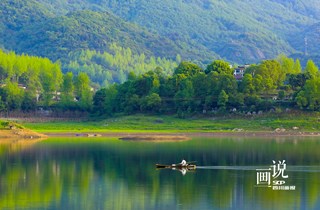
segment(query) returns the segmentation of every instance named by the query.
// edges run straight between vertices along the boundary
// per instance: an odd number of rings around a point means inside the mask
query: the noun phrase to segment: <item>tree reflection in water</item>
[[[218,139],[195,139],[187,142],[169,143],[127,142],[114,139],[50,139],[36,144],[32,147],[14,149],[8,149],[8,145],[0,145],[0,209],[16,209],[20,208],[31,209],[37,208],[58,209],[173,209],[181,208],[186,209],[306,209],[320,208],[320,201],[318,196],[320,192],[320,168],[312,172],[307,170],[309,165],[316,169],[320,164],[320,139],[236,139],[232,138]],[[256,180],[256,170],[251,170],[253,166],[269,166],[273,160],[286,160],[288,166],[308,166],[297,171],[288,171],[290,184],[297,186],[295,191],[273,191],[269,189],[259,189],[254,187]],[[209,170],[199,169],[192,173],[188,173],[184,176],[177,172],[169,170],[161,171],[155,169],[155,163],[170,163],[180,162],[183,157],[189,160],[196,160],[199,166],[228,166],[234,169],[218,168]],[[250,170],[241,170],[247,166]]]

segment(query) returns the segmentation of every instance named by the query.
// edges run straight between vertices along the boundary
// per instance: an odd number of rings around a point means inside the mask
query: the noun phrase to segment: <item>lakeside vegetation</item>
[[[201,118],[180,119],[173,116],[165,116],[161,115],[157,116],[135,115],[111,118],[103,120],[91,121],[93,120],[81,121],[63,121],[39,122],[21,122],[24,126],[37,132],[52,133],[64,133],[71,132],[75,133],[88,132],[129,132],[127,133],[136,132],[230,132],[249,131],[254,132],[265,131],[267,132],[274,131],[278,128],[284,129],[289,132],[292,131],[297,132],[318,132],[320,129],[320,113],[306,114],[284,114],[278,114],[259,116],[240,116]]]
[[[18,52],[47,57],[55,61],[59,59],[67,62],[62,65],[69,62],[68,54],[84,50],[93,50],[110,53],[109,45],[114,42],[123,47],[129,47],[135,53],[144,53],[149,56],[164,57],[174,59],[177,54],[183,55],[183,59],[197,60],[207,64],[213,59],[223,58],[233,62],[243,63],[254,62],[273,57],[282,52],[288,54],[305,52],[305,36],[309,41],[307,54],[318,54],[318,31],[316,26],[320,19],[319,12],[319,5],[316,0],[294,1],[273,0],[235,1],[222,0],[218,1],[199,0],[185,1],[174,1],[166,0],[155,2],[144,0],[132,0],[128,2],[109,0],[74,0],[70,1],[62,0],[53,1],[49,0],[2,0],[0,7],[1,18],[0,23],[0,46]],[[315,62],[319,63],[318,58]]]
[[[176,114],[180,118],[188,118],[198,114],[206,116],[231,113],[252,115],[273,112],[283,109],[289,110],[300,109],[311,111],[320,111],[320,75],[318,67],[310,59],[303,71],[298,59],[294,60],[282,55],[273,60],[265,60],[258,64],[253,64],[245,70],[242,80],[236,80],[233,69],[228,62],[221,60],[215,60],[204,69],[195,63],[183,61],[176,67],[169,63],[166,69],[158,67],[145,73],[131,71],[126,74],[127,81],[121,84],[114,84],[98,90],[92,86],[92,82],[87,74],[81,71],[74,75],[70,72],[62,74],[60,62],[53,63],[49,59],[23,55],[17,55],[13,52],[7,53],[0,51],[0,78],[1,82],[0,93],[1,100],[0,111],[7,113],[11,111],[32,112],[40,108],[51,111],[77,111],[91,114],[92,118],[111,117],[118,113],[128,115],[140,113],[151,114]],[[125,52],[120,59],[113,58],[119,63],[128,61],[125,55],[131,51],[114,46],[115,49]],[[154,63],[147,68],[158,65]]]

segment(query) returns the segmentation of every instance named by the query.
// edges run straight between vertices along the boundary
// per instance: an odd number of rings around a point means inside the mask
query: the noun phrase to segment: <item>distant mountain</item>
[[[53,13],[52,13],[43,5],[33,0],[23,1],[25,0],[1,0],[0,7],[0,46],[5,44],[8,40],[5,38],[12,36],[16,32],[20,30],[27,24],[33,24],[46,19],[50,17],[53,17]],[[7,46],[10,48],[12,46]]]
[[[301,32],[297,33],[293,36],[290,38],[290,42],[294,48],[300,51],[310,55],[318,54],[319,56],[320,48],[319,49],[320,41],[320,23],[318,23],[310,26]]]
[[[257,62],[263,59],[273,58],[281,53],[294,54],[304,53],[304,41],[301,42],[300,36],[307,32],[307,28],[320,21],[320,5],[317,0],[177,0],[132,0],[128,1],[106,0],[27,0],[2,0],[0,7],[0,14],[2,18],[0,22],[0,30],[4,37],[0,44],[9,49],[49,57],[53,59],[64,58],[71,51],[85,49],[108,51],[108,43],[115,42],[121,46],[131,48],[135,52],[139,53],[144,52],[148,55],[163,56],[172,58],[177,54],[181,54],[182,58],[196,60],[207,63],[213,59],[221,57],[232,62],[243,63]],[[310,49],[311,53],[320,54],[320,49]]]
[[[61,9],[58,10],[64,12],[86,8],[94,10],[108,10],[128,21],[136,23],[146,28],[150,31],[155,32],[172,40],[177,41],[182,41],[194,45],[201,46],[220,55],[222,57],[230,61],[243,63],[246,62],[255,62],[263,59],[272,58],[281,53],[291,54],[296,52],[289,42],[289,38],[295,33],[299,32],[320,18],[320,7],[317,0],[267,0],[263,1],[257,0],[221,0],[217,1],[209,0],[180,0],[176,1],[168,0],[153,0],[155,1],[141,0],[120,1],[112,0],[75,0],[71,3],[66,0],[60,0],[55,5]],[[51,0],[41,0],[44,4],[48,6],[52,5]]]
[[[32,24],[26,26],[17,33],[5,38],[8,46],[13,46],[17,52],[25,52],[36,55],[42,56],[46,56],[54,60],[66,57],[70,52],[86,49],[94,49],[98,51],[107,51],[111,43],[118,43],[123,46],[131,48],[134,52],[143,53],[149,56],[153,55],[171,58],[175,58],[178,53],[181,53],[188,57],[198,59],[206,54],[202,53],[196,54],[195,51],[189,53],[188,48],[184,49],[184,47],[167,38],[156,35],[140,28],[134,24],[128,23],[117,17],[107,12],[80,11],[69,13],[63,16],[52,18]]]
[[[177,42],[156,34],[149,32],[135,24],[127,22],[109,12],[98,12],[85,10],[70,12],[65,15],[59,16],[49,11],[52,10],[36,2],[27,2],[16,0],[12,1],[5,1],[0,8],[1,13],[3,18],[0,25],[2,33],[3,40],[1,44],[8,49],[14,50],[19,53],[26,53],[39,56],[48,57],[53,60],[59,59],[66,62],[69,53],[88,49],[100,51],[109,51],[108,47],[114,42],[121,46],[130,48],[135,53],[139,54],[143,53],[148,56],[157,56],[175,59],[177,54],[181,54],[185,58],[199,60],[204,57],[219,58],[218,56],[203,47],[197,47],[181,42]]]

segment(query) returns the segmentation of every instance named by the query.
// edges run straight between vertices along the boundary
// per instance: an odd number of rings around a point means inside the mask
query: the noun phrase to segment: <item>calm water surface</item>
[[[77,210],[86,209],[189,209],[320,209],[320,138],[267,139],[219,138],[197,138],[190,141],[160,143],[123,141],[110,138],[89,139],[85,138],[60,139],[50,139],[32,144],[19,141],[12,143],[0,142],[0,209],[73,209]],[[274,191],[269,188],[256,187],[257,168],[269,168],[273,160],[286,160],[287,168],[285,172],[289,177],[286,181],[286,185],[295,186],[297,190],[291,191]],[[179,171],[167,170],[156,170],[154,164],[159,163],[169,164],[179,162],[183,159],[197,161],[198,169],[183,176]]]

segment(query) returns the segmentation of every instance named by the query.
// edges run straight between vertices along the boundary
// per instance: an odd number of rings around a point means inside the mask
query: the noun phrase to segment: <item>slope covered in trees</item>
[[[66,65],[64,67],[65,71],[70,71],[76,74],[80,72],[84,72],[88,74],[92,81],[96,83],[97,86],[101,85],[105,87],[111,84],[116,83],[122,83],[126,81],[129,74],[133,73],[137,75],[140,75],[149,71],[152,71],[158,68],[166,75],[172,74],[174,67],[175,69],[182,59],[178,54],[175,60],[169,60],[165,58],[150,56],[152,57],[148,57],[143,53],[141,54],[133,53],[130,48],[125,48],[121,47],[114,43],[109,46],[110,53],[106,52],[102,53],[96,51],[88,50],[84,50],[76,52],[69,54],[68,59],[71,61]]]
[[[166,76],[160,71],[151,71],[139,76],[130,77],[128,81],[120,85],[114,85],[97,91],[94,97],[94,111],[99,114],[112,115],[115,113],[127,113],[129,114],[141,112],[148,113],[175,113],[182,117],[196,113],[215,113],[220,112],[224,113],[230,110],[237,113],[242,112],[255,112],[275,110],[277,108],[298,108],[312,110],[320,110],[320,73],[318,68],[310,59],[303,73],[299,60],[294,60],[282,55],[274,60],[266,60],[257,65],[250,66],[246,71],[242,81],[237,81],[233,75],[233,71],[230,67],[229,63],[219,60],[214,61],[204,69],[193,63],[182,61],[171,76]]]
[[[136,23],[148,29],[177,42],[187,42],[189,46],[201,46],[220,55],[221,57],[234,62],[256,62],[262,59],[271,58],[276,56],[281,53],[291,54],[295,52],[296,48],[293,48],[289,41],[293,33],[299,33],[306,27],[320,20],[319,14],[320,6],[316,0],[308,0],[304,1],[296,0],[273,0],[261,1],[257,0],[231,1],[223,0],[219,1],[203,0],[181,0],[177,1],[163,0],[150,1],[144,0],[118,1],[113,0],[85,1],[76,0],[71,2],[65,0],[61,0],[56,3],[46,0],[41,0],[46,6],[52,9],[53,4],[61,9],[58,10],[65,12],[87,8],[93,10],[106,10],[111,11],[121,17],[128,21]]]
[[[312,26],[308,27],[303,31],[299,33],[297,33],[293,36],[291,38],[291,40],[290,40],[293,46],[300,51],[306,53],[306,54],[311,56],[314,55],[319,55],[320,32],[320,21],[319,23],[311,25]]]
[[[199,60],[208,64],[212,59],[221,57],[231,62],[246,63],[257,62],[264,59],[272,58],[281,53],[289,54],[304,51],[304,43],[298,44],[291,38],[293,33],[297,36],[310,25],[320,21],[319,13],[320,7],[315,0],[300,1],[276,0],[259,1],[255,0],[234,1],[188,0],[171,1],[167,0],[157,1],[137,0],[125,1],[103,0],[96,1],[88,0],[59,0],[55,1],[47,0],[32,1],[6,0],[1,2],[0,11],[3,18],[0,22],[0,29],[3,33],[1,44],[8,49],[48,57],[52,59],[65,58],[72,48],[84,50],[88,49],[109,52],[108,46],[114,42],[123,47],[128,47],[134,52],[157,56],[173,58],[179,53],[183,59]]]
[[[68,62],[67,57],[70,52],[89,49],[101,52],[110,52],[109,46],[114,42],[123,47],[129,48],[135,53],[144,54],[149,57],[152,56],[160,56],[175,59],[176,55],[180,54],[189,59],[200,60],[200,58],[213,57],[218,58],[218,56],[201,46],[190,46],[189,44],[182,42],[177,43],[172,40],[148,31],[135,24],[126,22],[122,19],[114,15],[110,12],[96,12],[88,10],[78,11],[73,12],[60,16],[53,12],[51,12],[52,8],[47,8],[38,2],[28,2],[17,0],[1,2],[0,12],[3,18],[0,24],[1,38],[0,43],[4,48],[15,51],[19,53],[26,53],[49,58],[53,60],[61,59],[63,63]]]
[[[49,59],[24,55],[16,55],[14,52],[6,53],[0,50],[0,111],[10,111],[15,110],[30,111],[34,110],[39,106],[47,107],[59,105],[63,108],[67,108],[85,110],[90,110],[92,103],[92,99],[93,91],[91,90],[89,77],[84,73],[80,73],[74,77],[72,73],[63,74],[59,63],[52,63]]]
[[[159,67],[146,73],[140,72],[140,76],[130,71],[127,81],[122,84],[115,84],[95,91],[87,74],[80,71],[75,74],[71,72],[62,73],[59,62],[53,63],[49,59],[16,54],[12,52],[8,53],[0,51],[0,112],[16,110],[26,112],[36,110],[39,106],[52,109],[75,110],[88,112],[92,111],[100,115],[111,115],[115,113],[176,113],[181,117],[195,113],[218,112],[225,112],[231,109],[235,109],[246,112],[268,111],[277,107],[297,107],[310,110],[320,110],[320,73],[318,67],[309,59],[303,73],[299,60],[295,61],[283,55],[274,60],[266,60],[257,65],[252,65],[246,69],[244,77],[241,81],[237,81],[233,75],[233,71],[228,62],[221,60],[215,60],[204,69],[192,62],[182,61],[176,68],[173,62],[167,62],[162,59],[155,60],[155,58],[144,64],[149,68],[159,64],[168,65],[166,71]],[[127,59],[129,64],[134,63],[131,59],[142,59],[143,55],[130,57],[130,50],[113,45],[116,55],[106,54],[100,54],[94,51],[82,51],[85,62],[87,57],[99,60],[101,65],[110,64],[118,65],[117,58]],[[173,67],[173,71],[167,71]]]
[[[180,46],[168,39],[150,33],[137,27],[136,25],[127,23],[109,13],[105,12],[101,13],[89,11],[82,11],[80,12],[70,13],[65,16],[53,18],[33,24],[23,28],[17,35],[6,38],[8,45],[14,45],[18,52],[24,52],[39,56],[48,57],[53,60],[61,59],[64,62],[70,52],[89,49],[100,51],[109,51],[109,45],[115,42],[122,46],[129,47],[134,53],[144,53],[148,56],[154,55],[157,56],[166,56],[170,58],[175,58],[179,51],[189,58],[195,56],[192,52],[190,54]]]

